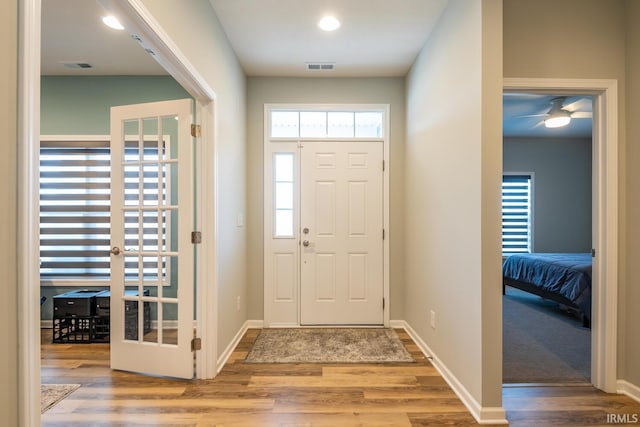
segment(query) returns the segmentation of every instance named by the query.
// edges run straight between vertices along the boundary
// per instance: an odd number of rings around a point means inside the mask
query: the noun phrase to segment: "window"
[[[384,113],[379,111],[300,111],[275,110],[271,112],[271,138],[373,138],[378,139],[383,137],[383,125]]]
[[[530,253],[532,249],[532,174],[503,174],[502,191],[502,251],[503,255],[508,255],[518,253]]]
[[[294,153],[274,153],[274,187],[273,191],[274,195],[274,237],[294,237]]]
[[[109,141],[58,141],[41,141],[40,156],[40,272],[42,284],[92,284],[98,281],[107,281],[110,276],[110,150]],[[125,217],[125,248],[137,248],[141,240],[143,249],[157,250],[158,246],[166,247],[169,234],[169,221],[163,217],[161,231],[157,219],[145,213],[142,218]],[[145,171],[142,186],[145,200],[163,198],[168,194],[169,181],[166,176],[158,177],[158,171]],[[168,276],[168,265],[160,265],[155,261],[143,265],[143,275],[156,278],[159,271],[164,278]],[[130,173],[125,173],[125,203],[137,198],[138,184],[131,181]],[[158,141],[145,141],[144,146],[145,158],[158,157]],[[125,266],[125,276],[138,275],[138,266]],[[136,155],[130,150],[137,150],[138,143],[125,148],[125,156]],[[138,224],[142,224],[143,232],[140,240]],[[160,245],[157,236],[159,230],[162,234]]]

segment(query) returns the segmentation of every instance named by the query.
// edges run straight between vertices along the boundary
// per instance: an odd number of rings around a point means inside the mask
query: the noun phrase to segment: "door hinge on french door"
[[[193,338],[191,341],[191,350],[192,352],[196,351],[201,350],[202,346],[202,342],[201,338]]]
[[[385,160],[384,159],[382,162],[382,170],[384,173],[386,165]]]
[[[383,229],[382,232],[382,239],[385,240],[386,232],[385,234],[385,229]]]
[[[195,231],[191,232],[191,243],[194,244],[200,244],[202,241],[202,233],[199,231]]]
[[[385,307],[385,300],[383,297],[382,304],[382,308],[384,311]]]
[[[196,124],[191,124],[191,136],[195,138],[197,138],[201,136],[201,126]]]

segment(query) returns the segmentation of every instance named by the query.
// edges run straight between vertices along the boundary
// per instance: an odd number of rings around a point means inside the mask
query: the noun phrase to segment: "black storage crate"
[[[75,291],[54,296],[54,303],[57,299],[60,309],[54,311],[53,326],[53,343],[108,343],[110,339],[110,291],[84,291]],[[125,301],[125,340],[138,340],[138,301]],[[149,302],[144,302],[143,307],[143,334],[148,333],[151,329],[151,311]],[[126,291],[128,295],[138,295],[138,290]],[[148,290],[145,290],[145,295],[148,295]],[[82,315],[90,312],[90,315]]]
[[[107,315],[106,317],[102,316],[95,316],[95,331],[93,339],[93,342],[103,342],[107,343],[110,342],[110,319]]]
[[[55,317],[53,320],[53,343],[90,343],[95,341],[96,333],[96,316],[83,317],[71,316],[64,317]]]
[[[138,316],[137,303],[129,302],[127,303],[133,303],[125,307],[125,339],[130,340],[138,340]],[[151,331],[150,307],[150,303],[143,303],[143,335]]]

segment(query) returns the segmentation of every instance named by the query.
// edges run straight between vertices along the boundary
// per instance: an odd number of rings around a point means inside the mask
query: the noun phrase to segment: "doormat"
[[[401,342],[394,330],[383,328],[297,328],[293,329],[263,329],[258,336],[246,358],[244,363],[378,363],[401,362],[414,362],[413,358]]]
[[[42,414],[72,393],[74,391],[80,387],[80,384],[41,384],[41,412]]]

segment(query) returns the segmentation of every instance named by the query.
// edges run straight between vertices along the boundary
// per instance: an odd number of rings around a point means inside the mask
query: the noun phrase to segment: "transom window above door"
[[[327,110],[271,110],[270,125],[270,138],[313,138],[328,139],[332,138],[347,139],[367,138],[372,139],[381,139],[384,135],[384,111],[349,111]]]

